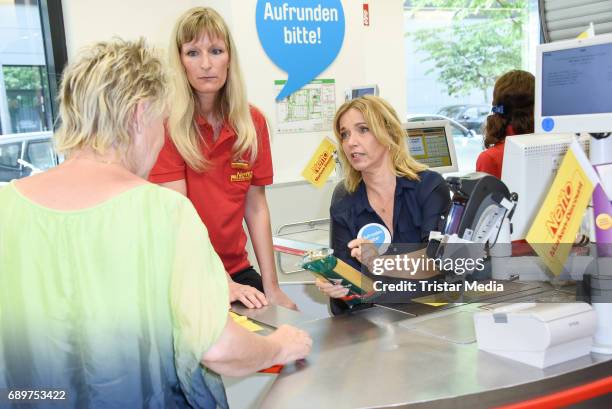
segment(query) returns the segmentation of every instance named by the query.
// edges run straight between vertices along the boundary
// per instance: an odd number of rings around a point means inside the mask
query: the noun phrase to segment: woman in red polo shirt
[[[488,173],[501,179],[505,137],[513,135],[534,133],[534,106],[535,78],[531,73],[520,70],[513,70],[499,77],[494,86],[492,115],[488,116],[484,130],[484,144],[487,149],[480,154],[477,160],[476,167],[477,171]]]
[[[176,23],[169,49],[170,64],[173,69],[174,93],[168,120],[165,144],[150,175],[150,180],[185,194],[192,202],[207,228],[214,248],[220,257],[228,274],[231,301],[240,301],[249,308],[257,308],[271,303],[295,309],[295,305],[279,287],[274,263],[269,211],[265,194],[265,186],[273,182],[273,173],[267,125],[264,116],[254,107],[248,104],[235,46],[226,23],[218,13],[211,8],[197,7],[187,11]],[[248,260],[246,248],[247,236],[241,224],[245,219],[262,276],[255,271]]]

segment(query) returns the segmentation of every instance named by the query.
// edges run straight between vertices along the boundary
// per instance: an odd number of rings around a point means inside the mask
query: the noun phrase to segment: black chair
[[[349,311],[353,311],[371,307],[373,304],[359,304],[350,308],[344,301],[337,299],[330,298],[330,310],[332,315],[338,315],[343,314]],[[345,187],[343,179],[336,184],[332,195],[330,207],[335,204],[341,201],[348,193]],[[329,235],[330,239],[330,248],[332,247],[334,239],[334,233],[333,224],[330,219]]]
[[[345,187],[343,180],[340,180],[336,185],[333,191],[331,200],[330,207],[339,202],[345,197],[348,193]],[[330,219],[329,236],[330,240],[329,242],[330,248],[332,247],[334,234],[333,228],[333,224]]]

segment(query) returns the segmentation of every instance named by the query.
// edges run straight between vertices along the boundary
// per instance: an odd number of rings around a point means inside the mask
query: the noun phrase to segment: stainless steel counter
[[[308,322],[317,320],[317,318],[305,313],[273,305],[269,305],[258,309],[249,309],[239,302],[235,302],[231,306],[232,311],[240,315],[248,317],[250,319],[273,328],[277,328],[281,325],[286,324],[299,327]]]
[[[593,354],[542,370],[480,351],[475,342],[465,343],[465,336],[445,339],[424,332],[418,323],[428,320],[440,318],[451,324],[456,317],[465,327],[466,316],[483,307],[483,304],[470,304],[439,310],[433,313],[417,317],[380,306],[339,317],[303,322],[297,325],[309,332],[314,340],[313,351],[306,361],[286,366],[273,385],[262,404],[264,408],[360,408],[398,407],[425,408],[473,408],[488,407],[523,399],[548,391],[558,390],[612,373],[612,356]]]

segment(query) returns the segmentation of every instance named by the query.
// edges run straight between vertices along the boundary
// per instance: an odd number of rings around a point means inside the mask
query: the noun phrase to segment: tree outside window
[[[30,132],[52,131],[57,109],[54,98],[57,92],[58,74],[66,62],[66,49],[60,0],[47,0],[43,2],[36,0],[0,1],[0,76],[0,143],[3,135]]]
[[[3,72],[11,126],[11,133],[20,133],[27,132],[44,131],[52,129],[52,120],[49,109],[50,105],[50,100],[46,70],[44,66],[3,66]]]
[[[472,170],[475,166],[475,160],[482,147],[481,129],[490,108],[493,86],[497,78],[504,73],[513,69],[534,70],[535,48],[539,41],[537,2],[533,0],[409,0],[404,3],[407,70],[407,107],[410,114],[421,114],[443,115],[474,131],[478,136],[472,141],[456,141],[460,170]]]

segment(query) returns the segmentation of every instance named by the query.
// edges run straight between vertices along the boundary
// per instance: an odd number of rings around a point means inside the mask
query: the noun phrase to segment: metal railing
[[[290,274],[305,271],[300,268],[286,271],[283,267],[283,257],[301,257],[307,250],[329,246],[329,230],[330,218],[323,218],[299,222],[283,224],[277,228],[273,236],[273,244],[278,271],[284,274]]]

